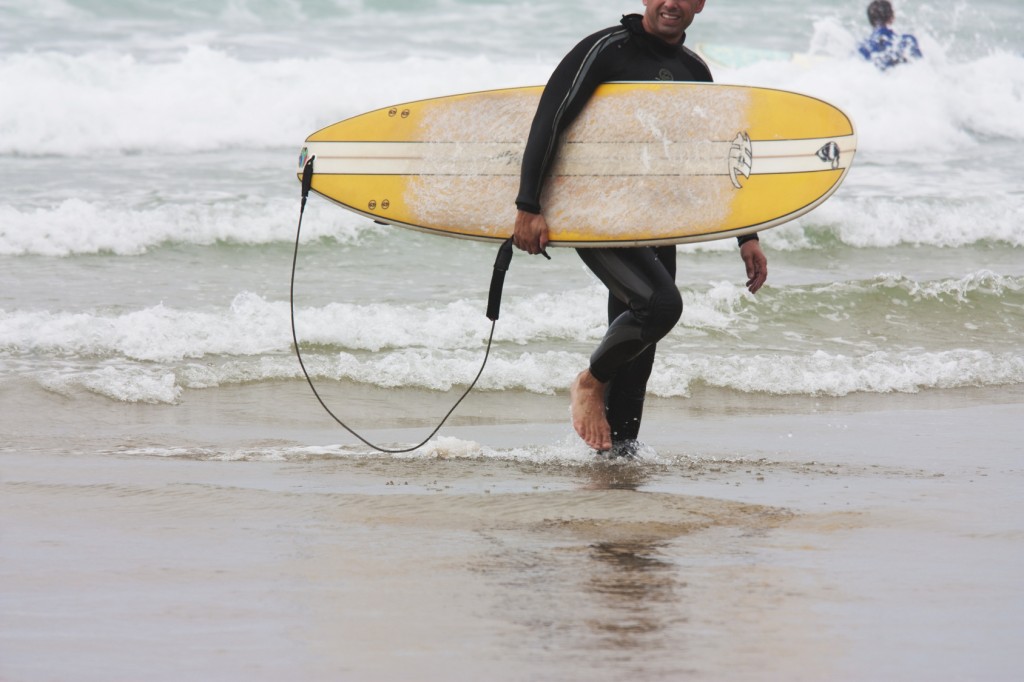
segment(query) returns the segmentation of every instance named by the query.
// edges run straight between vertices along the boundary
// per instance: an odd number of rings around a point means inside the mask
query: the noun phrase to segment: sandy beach
[[[301,386],[198,393],[177,406],[119,405],[83,396],[62,409],[44,393],[2,391],[6,419],[0,460],[2,523],[0,551],[0,678],[6,681],[150,679],[301,680],[624,680],[1012,680],[1024,673],[1024,656],[1015,645],[1024,629],[1024,512],[1020,442],[1024,400],[1018,390],[971,390],[822,401],[763,399],[760,412],[708,393],[686,401],[656,401],[649,407],[648,450],[634,463],[596,461],[569,435],[562,396],[538,397],[527,414],[508,414],[499,395],[481,394],[421,452],[400,456],[372,455],[303,401],[279,400]],[[403,427],[368,400],[358,417],[377,422],[373,437],[408,443],[423,429]]]

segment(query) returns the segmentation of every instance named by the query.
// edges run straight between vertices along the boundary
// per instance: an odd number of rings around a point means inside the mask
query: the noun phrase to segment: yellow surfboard
[[[730,85],[669,82],[621,82],[602,85],[565,134],[541,200],[553,245],[594,247],[696,242],[746,234],[779,225],[812,210],[835,191],[850,168],[857,144],[853,124],[842,111],[816,98],[780,90]],[[312,190],[374,221],[460,238],[501,241],[512,234],[522,154],[542,87],[528,87],[471,93],[411,102],[373,111],[333,124],[309,136],[299,155],[299,178],[308,159],[313,158]]]

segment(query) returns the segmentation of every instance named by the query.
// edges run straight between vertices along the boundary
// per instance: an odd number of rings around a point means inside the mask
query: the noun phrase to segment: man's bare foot
[[[571,401],[571,414],[574,428],[582,439],[591,447],[597,450],[608,450],[612,447],[610,427],[605,414],[604,398],[605,384],[596,380],[587,368],[577,376],[570,389]]]

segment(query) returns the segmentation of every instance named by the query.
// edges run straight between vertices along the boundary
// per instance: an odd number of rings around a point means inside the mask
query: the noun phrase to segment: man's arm
[[[533,213],[540,213],[540,197],[545,175],[553,161],[559,137],[578,115],[604,78],[604,69],[601,57],[604,51],[624,40],[627,34],[624,28],[608,32],[601,32],[588,37],[575,46],[556,67],[542,93],[531,127],[523,155],[520,188],[516,201],[517,208]]]
[[[533,213],[520,209],[517,213],[513,237],[513,243],[516,247],[533,255],[544,251],[549,241],[548,228],[545,218],[541,213]]]
[[[912,35],[908,34],[904,34],[901,39],[901,48],[905,59],[911,58],[916,59],[922,58],[922,54],[917,39]]]
[[[543,92],[535,114],[523,156],[519,193],[516,200],[518,210],[512,243],[533,255],[542,252],[548,242],[548,226],[541,213],[540,199],[545,178],[554,159],[559,137],[577,116],[604,78],[601,56],[604,51],[625,38],[626,32],[623,28],[595,34],[580,42],[562,61],[554,71]]]
[[[766,281],[768,272],[767,267],[767,260],[760,246],[759,240],[753,239],[744,242],[740,247],[740,253],[745,265],[748,279],[746,286],[751,293],[756,293]]]

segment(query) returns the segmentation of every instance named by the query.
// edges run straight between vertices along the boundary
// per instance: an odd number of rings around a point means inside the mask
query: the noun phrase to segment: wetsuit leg
[[[643,412],[647,382],[650,376],[656,351],[656,344],[651,344],[619,370],[609,383],[606,392],[606,413],[611,429],[613,442],[617,447],[637,441]],[[676,268],[676,253],[675,246],[656,248],[656,257],[674,282]],[[608,307],[608,318],[610,324],[621,315],[629,311],[628,305],[609,292]]]
[[[682,313],[681,297],[674,283],[674,246],[669,250],[639,247],[604,249],[578,249],[581,258],[608,288],[611,296],[620,303],[609,305],[609,313],[615,315],[603,340],[591,357],[590,371],[601,382],[619,381],[612,391],[611,402],[616,405],[620,395],[635,408],[636,400],[624,396],[643,394],[653,358],[653,345],[673,328]],[[628,365],[646,351],[649,356],[633,368]],[[670,263],[661,263],[656,251],[663,251]],[[639,425],[639,414],[624,418]]]
[[[606,414],[611,430],[613,445],[637,440],[643,413],[647,384],[653,365],[657,344],[651,344],[622,368],[608,383],[605,396]]]

